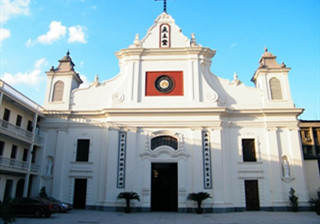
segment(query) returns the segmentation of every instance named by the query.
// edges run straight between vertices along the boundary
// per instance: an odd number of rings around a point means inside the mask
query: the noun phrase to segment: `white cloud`
[[[30,0],[0,0],[0,23],[4,23],[8,21],[12,16],[17,15],[28,15],[30,14],[29,7]]]
[[[23,15],[28,15],[30,14],[29,7],[30,0],[0,0],[0,24],[3,24],[7,22],[12,16]],[[1,28],[0,29],[0,42],[1,42],[6,39],[9,38],[11,33],[9,29]]]
[[[0,28],[0,42],[10,37],[10,30],[4,28]]]
[[[90,83],[90,82],[86,76],[84,75],[80,75],[80,77],[83,82],[80,86],[80,88],[84,88],[89,87]]]
[[[36,86],[45,78],[40,75],[43,73],[42,68],[43,66],[47,66],[48,63],[45,58],[44,58],[37,60],[34,65],[34,69],[31,72],[27,73],[23,73],[19,72],[15,74],[8,73],[4,73],[1,77],[3,80],[11,85],[15,85],[22,84],[30,86]]]
[[[73,26],[68,28],[69,34],[68,42],[71,43],[79,42],[80,43],[87,43],[86,38],[85,40],[85,35],[84,28],[79,25],[75,26]]]
[[[234,48],[239,44],[237,43],[232,43],[229,48],[230,50]]]
[[[35,43],[35,41],[32,41],[31,38],[29,38],[25,45],[28,47],[30,47],[34,45]]]
[[[46,34],[42,35],[37,38],[37,42],[44,44],[48,44],[49,45],[53,43],[54,41],[59,40],[59,39],[64,37],[66,33],[66,26],[61,25],[61,22],[56,21],[52,21],[49,26],[50,29],[49,30]],[[29,43],[29,40],[28,41]]]
[[[64,38],[68,30],[69,37],[67,41],[69,43],[87,43],[86,36],[85,32],[86,28],[79,25],[73,26],[72,26],[67,29],[68,28],[60,23],[62,22],[56,21],[52,21],[49,26],[49,31],[45,34],[38,36],[36,40],[32,41],[30,37],[25,45],[28,47],[31,47],[38,43],[49,45],[56,41],[60,40],[60,39]]]

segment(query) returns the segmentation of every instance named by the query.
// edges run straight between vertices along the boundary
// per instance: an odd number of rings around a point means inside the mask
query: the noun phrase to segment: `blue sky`
[[[114,77],[119,72],[118,61],[114,53],[129,46],[137,33],[143,38],[151,25],[163,9],[163,3],[152,0],[0,0],[0,55],[0,78],[6,81],[15,88],[39,104],[43,103],[46,84],[46,72],[53,66],[58,67],[58,61],[69,51],[79,73],[86,83],[92,82],[97,73],[101,81]],[[300,118],[310,120],[320,119],[320,28],[319,24],[320,0],[167,0],[167,11],[174,18],[176,23],[187,37],[194,33],[199,44],[217,50],[212,62],[211,71],[218,76],[227,79],[233,79],[233,73],[237,72],[239,79],[248,86],[253,86],[251,80],[265,47],[276,56],[279,63],[283,62],[291,69],[289,75],[292,97],[297,107],[306,109]]]

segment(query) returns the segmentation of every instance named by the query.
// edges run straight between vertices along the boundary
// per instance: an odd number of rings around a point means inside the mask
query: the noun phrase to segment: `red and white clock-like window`
[[[181,71],[160,71],[155,72],[146,72],[146,96],[183,96],[183,72]]]
[[[160,48],[170,48],[171,43],[170,42],[170,25],[166,24],[161,24],[159,28],[160,29],[159,32],[160,36],[159,40],[159,44]]]

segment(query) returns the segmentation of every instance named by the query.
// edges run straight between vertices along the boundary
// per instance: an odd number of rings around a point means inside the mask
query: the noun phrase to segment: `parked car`
[[[47,199],[47,200],[57,204],[58,206],[58,212],[64,212],[64,213],[68,211],[71,211],[73,207],[72,206],[72,205],[68,203],[62,202],[52,197],[48,197],[44,198]]]
[[[54,213],[58,212],[58,207],[57,203],[51,202],[45,199],[38,197],[36,197],[32,198],[28,197],[26,198],[15,198],[12,203],[12,208],[15,215],[20,216],[34,216],[39,218],[43,216],[44,215],[45,217],[49,217]]]

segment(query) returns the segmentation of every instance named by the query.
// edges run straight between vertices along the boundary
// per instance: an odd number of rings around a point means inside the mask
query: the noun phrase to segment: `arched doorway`
[[[25,181],[24,179],[20,179],[17,183],[16,194],[15,192],[15,197],[23,197],[23,193],[24,189]]]

